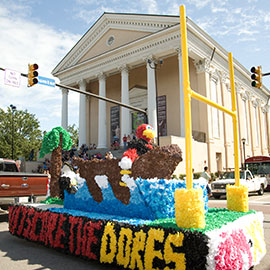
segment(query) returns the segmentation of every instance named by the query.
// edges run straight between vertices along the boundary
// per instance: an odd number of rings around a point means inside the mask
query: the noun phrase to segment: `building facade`
[[[146,120],[159,132],[158,140],[160,145],[176,143],[182,148],[184,159],[185,147],[184,108],[182,82],[182,63],[180,33],[180,21],[178,16],[128,14],[104,13],[53,70],[52,74],[60,79],[61,84],[70,86],[146,110],[147,115],[92,97],[80,93],[79,116],[79,145],[94,143],[100,148],[110,147],[114,137],[119,130],[120,141],[124,134],[131,134],[135,127]],[[231,98],[229,76],[228,52],[193,22],[187,17],[187,27],[190,79],[191,88],[202,95],[226,107],[231,109]],[[192,100],[191,106],[192,110],[193,159],[192,163],[195,171],[202,171],[204,166],[209,166],[211,172],[222,171],[234,167],[232,120],[228,115],[196,100]],[[268,101],[269,91],[264,87],[260,90],[252,88],[250,84],[250,73],[234,58],[234,67],[238,116],[240,155],[240,165],[244,160],[244,152],[246,157],[269,154],[269,110]],[[65,129],[68,124],[68,90],[62,89],[62,125]],[[185,173],[185,162],[181,162],[178,172]],[[245,145],[241,142],[245,138]]]

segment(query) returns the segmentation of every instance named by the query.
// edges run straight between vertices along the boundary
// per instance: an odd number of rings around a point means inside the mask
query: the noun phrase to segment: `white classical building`
[[[159,145],[177,143],[185,153],[184,107],[183,102],[181,45],[180,38],[180,21],[178,16],[104,13],[59,63],[51,73],[60,79],[61,84],[70,86],[146,110],[147,116],[99,99],[80,94],[79,117],[79,145],[94,143],[100,148],[110,147],[115,132],[120,129],[120,139],[126,134],[131,134],[138,124],[146,121],[159,131]],[[224,106],[231,109],[228,57],[228,52],[193,22],[187,17],[187,30],[191,89]],[[193,168],[197,171],[202,171],[207,164],[212,172],[220,171],[234,167],[233,148],[232,121],[231,117],[211,107],[196,100],[192,100]],[[269,155],[269,130],[268,101],[269,91],[264,87],[260,90],[250,87],[250,72],[234,58],[234,67],[237,98],[240,156],[242,164],[244,157],[242,139],[246,139],[245,148],[245,156]],[[68,124],[68,91],[62,89],[62,125],[65,129]],[[185,161],[179,167],[179,172],[185,172]]]

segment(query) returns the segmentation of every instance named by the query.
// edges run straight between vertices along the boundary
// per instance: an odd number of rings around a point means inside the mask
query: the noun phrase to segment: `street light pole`
[[[16,106],[15,106],[11,104],[10,107],[12,111],[12,141],[11,146],[12,153],[11,155],[13,160],[14,158],[14,113],[16,110]]]
[[[244,168],[246,171],[246,166],[245,161],[246,157],[245,152],[245,147],[246,139],[244,138],[241,139],[243,145],[243,149],[244,163]]]

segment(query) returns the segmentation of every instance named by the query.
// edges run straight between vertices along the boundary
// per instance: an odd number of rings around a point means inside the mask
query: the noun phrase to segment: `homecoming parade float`
[[[231,115],[233,119],[234,135],[237,138],[237,122],[233,78],[232,59],[229,55],[231,81],[232,111],[215,104],[191,90],[189,84],[187,58],[185,10],[182,5],[180,9],[185,108],[186,142],[186,180],[172,179],[171,177],[176,167],[182,160],[182,152],[177,145],[159,147],[151,144],[154,134],[152,126],[145,124],[137,128],[137,138],[132,141],[121,159],[89,160],[74,158],[73,165],[79,167],[79,175],[72,171],[67,164],[63,166],[61,175],[62,162],[58,152],[62,149],[69,149],[71,145],[66,131],[58,127],[45,135],[42,146],[43,154],[51,151],[55,166],[50,185],[52,197],[63,198],[64,205],[48,204],[19,204],[9,207],[9,229],[11,234],[72,255],[106,264],[110,264],[128,269],[181,269],[200,270],[207,269],[216,270],[249,269],[258,264],[266,252],[263,229],[263,213],[248,209],[248,187],[239,185],[239,169],[236,173],[235,185],[227,185],[227,208],[208,208],[206,184],[199,181],[193,182],[192,177],[190,97],[194,97]],[[235,168],[239,168],[238,150],[237,139],[234,138],[235,148]]]

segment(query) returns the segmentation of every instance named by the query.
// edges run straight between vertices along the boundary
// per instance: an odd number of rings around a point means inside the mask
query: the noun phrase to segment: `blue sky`
[[[19,0],[0,0],[0,67],[12,69],[27,74],[27,63],[39,63],[39,75],[52,78],[51,71],[83,35],[104,12],[156,14],[171,15],[179,15],[179,6],[183,3],[186,7],[186,15],[202,28],[224,48],[228,51],[244,66],[248,69],[254,65],[261,65],[263,72],[270,72],[270,59],[269,55],[270,41],[270,5],[268,0],[189,0],[185,1],[165,0],[139,0],[135,1],[123,0]],[[22,79],[20,88],[4,85],[4,72],[0,71],[0,107],[6,110],[9,105],[13,104],[19,109],[35,114],[40,122],[41,129],[48,131],[61,124],[61,91],[57,88],[53,88],[39,85],[30,88],[26,87],[27,82],[25,78]],[[79,97],[77,93],[69,93],[69,124],[78,124],[78,109]],[[269,88],[270,77],[263,77],[263,84]]]

